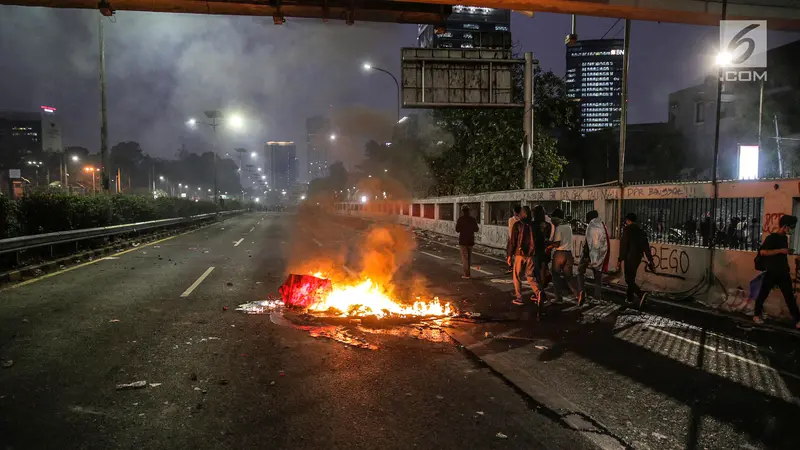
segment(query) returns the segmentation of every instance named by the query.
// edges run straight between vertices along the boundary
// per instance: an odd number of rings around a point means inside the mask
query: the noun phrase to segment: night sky
[[[379,73],[365,74],[361,68],[365,60],[399,75],[399,47],[415,45],[416,26],[376,23],[358,23],[349,27],[340,21],[290,19],[282,26],[273,26],[271,17],[263,18],[117,12],[115,23],[105,22],[109,128],[110,144],[135,139],[149,154],[171,158],[183,143],[192,151],[204,150],[210,129],[188,130],[183,123],[190,116],[201,117],[204,110],[215,108],[240,112],[247,117],[246,132],[226,132],[221,139],[222,148],[244,147],[258,151],[266,140],[295,140],[302,152],[305,146],[305,117],[317,114],[332,114],[340,129],[339,135],[351,135],[354,142],[368,138],[383,139],[395,113],[395,87],[390,77]],[[38,110],[40,105],[56,106],[62,119],[64,146],[81,145],[96,153],[99,149],[97,10],[65,10],[0,6],[0,110]],[[631,123],[666,121],[668,93],[700,82],[712,64],[718,36],[718,28],[634,21],[632,31],[629,116]],[[534,19],[512,14],[512,34],[522,51],[533,51],[541,66],[563,77],[565,68],[564,37],[570,30],[570,16],[538,13]],[[581,39],[599,39],[616,21],[612,19],[578,17],[578,33]],[[363,149],[354,143],[346,150],[348,140],[340,140],[338,157],[355,163]],[[797,34],[769,33],[770,48],[800,38]],[[606,36],[622,38],[623,24],[621,20]]]

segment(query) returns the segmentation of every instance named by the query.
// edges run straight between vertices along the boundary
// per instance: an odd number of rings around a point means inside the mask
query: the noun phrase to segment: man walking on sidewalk
[[[551,213],[553,223],[556,227],[552,245],[554,247],[552,268],[553,276],[553,285],[557,303],[562,300],[562,291],[565,286],[578,298],[578,291],[574,283],[573,276],[574,257],[572,250],[572,240],[573,236],[571,226],[569,222],[565,221],[563,210],[557,208]]]
[[[599,214],[595,209],[586,214],[587,227],[585,239],[585,242],[578,267],[577,282],[578,286],[578,304],[582,305],[585,300],[585,277],[587,269],[591,268],[593,272],[595,285],[595,289],[593,297],[597,300],[601,300],[602,292],[602,277],[603,273],[608,271],[609,255],[608,246],[609,238],[606,225],[599,219]]]
[[[776,286],[781,290],[790,313],[795,323],[795,328],[800,329],[800,312],[794,296],[788,257],[790,253],[788,236],[795,227],[798,220],[796,216],[782,216],[779,220],[779,229],[766,237],[759,250],[757,258],[761,259],[765,273],[758,296],[756,299],[753,319],[755,323],[759,324],[763,323],[762,314],[764,302],[772,289]]]
[[[522,286],[521,278],[524,274],[534,294],[531,300],[540,302],[542,293],[534,275],[536,268],[534,258],[536,251],[536,246],[544,242],[541,231],[536,228],[531,216],[531,209],[527,205],[521,209],[521,219],[513,226],[511,237],[507,245],[507,262],[510,267],[513,261],[513,280],[516,297],[513,303],[517,305],[523,305],[521,290]]]
[[[459,233],[459,244],[463,269],[463,274],[462,278],[467,279],[471,279],[471,259],[472,249],[475,243],[475,235],[479,230],[477,221],[470,213],[470,209],[468,205],[463,205],[461,209],[462,214],[457,221],[456,226],[456,232]]]
[[[619,257],[617,266],[619,271],[620,262],[624,265],[625,280],[627,285],[627,301],[631,303],[637,302],[641,308],[647,296],[636,283],[636,276],[639,266],[642,261],[642,254],[646,256],[651,271],[654,271],[655,267],[648,240],[646,234],[637,224],[637,217],[635,213],[630,213],[625,216],[625,227],[622,234]]]
[[[509,231],[508,235],[509,237],[509,241],[511,240],[511,236],[513,232],[514,225],[520,221],[520,216],[522,208],[521,205],[515,205],[513,208],[513,215],[509,218],[508,227]],[[512,263],[507,273],[511,273],[513,270],[510,268],[513,267],[513,255],[512,257]]]

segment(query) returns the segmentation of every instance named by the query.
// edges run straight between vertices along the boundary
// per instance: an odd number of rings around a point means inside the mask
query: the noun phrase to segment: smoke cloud
[[[396,99],[393,80],[364,73],[360,66],[367,60],[395,72],[399,71],[398,45],[412,45],[416,30],[410,25],[359,23],[348,27],[342,22],[291,18],[280,27],[263,18],[145,13],[120,11],[113,22],[105,19],[107,85],[110,143],[136,139],[148,153],[169,158],[182,143],[192,151],[200,151],[210,138],[209,130],[188,131],[183,124],[189,116],[201,117],[204,110],[217,109],[239,112],[247,118],[245,132],[237,133],[220,130],[221,147],[259,149],[266,140],[295,140],[304,149],[306,117],[343,110],[341,121],[350,128],[360,115],[347,112],[361,110],[394,111]],[[65,10],[0,6],[0,67],[5,75],[0,91],[4,109],[37,110],[41,104],[55,105],[62,117],[64,145],[80,145],[95,151],[99,148],[98,13],[93,10]],[[362,125],[363,129],[372,129],[377,120]]]

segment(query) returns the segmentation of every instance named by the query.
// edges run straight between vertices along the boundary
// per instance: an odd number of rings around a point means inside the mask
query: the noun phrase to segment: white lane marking
[[[493,275],[493,274],[487,271],[477,268],[474,267],[471,269],[479,272],[482,273],[489,275]]]
[[[468,346],[466,348],[470,350],[479,347],[486,345],[496,339],[500,339],[512,336],[518,332],[522,330],[522,328],[515,328],[504,333],[496,335],[490,338],[488,338]]]
[[[716,348],[693,340],[661,329],[650,326],[648,329],[659,332],[683,341],[697,346],[701,346],[706,349],[732,358],[770,371],[776,372],[789,377],[800,380],[800,375],[795,374],[776,369],[765,364]]]
[[[240,240],[234,242],[234,247],[238,247],[240,244],[244,239],[245,238],[241,238]]]
[[[199,278],[180,295],[181,298],[186,297],[190,295],[208,276],[208,275],[216,268],[212,266],[207,269]]]
[[[416,238],[427,242],[431,244],[438,245],[445,247],[450,248],[457,250],[461,250],[459,247],[436,241],[425,238],[417,235]],[[475,251],[471,252],[476,255],[504,263],[505,264],[507,260],[493,256],[483,253]]]
[[[318,245],[319,247],[323,247],[323,244],[318,240],[314,238],[312,238],[312,241]]]
[[[425,252],[419,252],[428,256],[429,256],[442,260],[446,259],[445,258],[440,256]]]
[[[115,260],[119,259],[119,257],[113,256],[110,256],[102,258],[102,260]]]
[[[247,232],[252,232],[254,229],[254,227],[250,227],[252,228]]]

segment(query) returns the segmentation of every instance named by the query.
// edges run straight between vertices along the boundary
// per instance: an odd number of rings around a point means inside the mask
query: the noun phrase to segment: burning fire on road
[[[354,318],[372,316],[377,318],[404,317],[449,317],[458,314],[451,304],[442,302],[437,297],[428,302],[418,298],[410,304],[404,304],[392,298],[391,290],[383,287],[368,278],[354,282],[341,281],[333,282],[320,273],[306,275],[290,275],[280,289],[284,304],[288,307],[307,309],[308,314],[338,317],[349,317]]]

